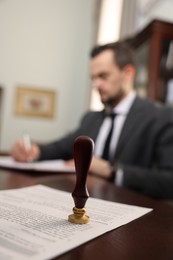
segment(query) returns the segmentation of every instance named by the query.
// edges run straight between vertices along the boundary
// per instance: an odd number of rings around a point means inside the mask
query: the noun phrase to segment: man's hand
[[[102,177],[106,179],[110,179],[112,175],[112,168],[109,163],[109,162],[100,158],[93,156],[89,171],[92,174],[97,176]],[[74,166],[74,160],[72,159],[73,160],[69,160],[65,162],[66,166]]]
[[[30,149],[28,150],[26,150],[24,143],[25,142],[21,139],[22,140],[17,141],[13,146],[11,150],[11,155],[16,161],[23,162],[27,162],[34,161],[38,159],[40,155],[40,150],[37,144],[32,143]]]
[[[108,179],[111,177],[112,173],[112,169],[109,162],[105,160],[104,160],[101,158],[99,158],[95,156],[94,155],[90,166],[90,173],[98,176],[101,177]]]
[[[71,159],[66,161],[65,160],[65,165],[71,167],[75,167],[75,164],[73,159]]]

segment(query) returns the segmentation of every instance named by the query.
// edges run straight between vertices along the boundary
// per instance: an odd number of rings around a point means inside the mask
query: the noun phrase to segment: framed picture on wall
[[[29,116],[39,117],[50,118],[54,117],[55,111],[56,96],[56,92],[52,90],[46,89],[42,89],[35,87],[30,87],[20,86],[16,88],[15,107],[15,113],[16,115]]]

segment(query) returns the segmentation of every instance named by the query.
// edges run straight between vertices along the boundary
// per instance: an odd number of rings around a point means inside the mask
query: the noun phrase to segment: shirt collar
[[[136,92],[133,90],[113,109],[114,113],[123,115],[127,115],[131,107],[136,96]]]

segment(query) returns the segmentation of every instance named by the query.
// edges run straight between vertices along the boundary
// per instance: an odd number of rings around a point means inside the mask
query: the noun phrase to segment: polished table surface
[[[92,240],[56,258],[60,260],[102,260],[104,259],[113,260],[130,259],[128,260],[158,259],[169,260],[173,259],[173,206],[161,201],[149,198],[138,193],[125,189],[116,187],[112,184],[105,181],[99,178],[89,175],[87,181],[87,185],[90,196],[93,197],[128,204],[153,208],[154,210],[140,218]],[[36,173],[0,169],[0,189],[10,189],[23,187],[38,184],[42,184],[54,188],[71,192],[73,191],[75,183],[75,175],[71,173],[56,174]]]

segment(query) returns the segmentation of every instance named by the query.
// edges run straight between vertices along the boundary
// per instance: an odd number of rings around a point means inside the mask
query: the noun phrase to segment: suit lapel
[[[132,135],[134,134],[136,126],[140,124],[141,120],[142,112],[142,103],[140,98],[138,97],[136,97],[132,106],[128,114],[126,119],[121,133],[120,136],[117,146],[115,154],[115,158],[118,158],[123,150],[124,148],[124,147],[131,136]]]
[[[90,126],[92,131],[91,133],[91,137],[95,142],[97,135],[98,137],[98,133],[100,129],[102,123],[104,119],[104,113],[105,115],[104,109],[103,111],[97,112],[96,117],[95,115],[95,120],[94,120],[92,125]]]

